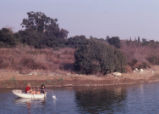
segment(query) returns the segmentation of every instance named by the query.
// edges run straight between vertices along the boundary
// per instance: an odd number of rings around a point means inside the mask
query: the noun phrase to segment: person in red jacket
[[[28,83],[25,89],[25,93],[30,93],[31,91],[31,85],[32,84]]]

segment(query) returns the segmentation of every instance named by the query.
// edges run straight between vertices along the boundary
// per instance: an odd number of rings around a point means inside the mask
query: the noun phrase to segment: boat
[[[32,99],[44,99],[46,97],[46,93],[42,94],[44,93],[36,94],[26,93],[21,90],[12,90],[12,93],[17,96],[21,98]]]
[[[17,97],[15,100],[16,105],[17,104],[22,104],[27,103],[38,104],[46,102],[45,101],[45,99],[29,99]]]

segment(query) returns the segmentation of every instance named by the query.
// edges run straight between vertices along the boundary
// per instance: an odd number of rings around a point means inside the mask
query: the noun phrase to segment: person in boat
[[[31,93],[32,89],[31,91],[31,85],[32,84],[28,83],[25,89],[25,93]]]
[[[45,85],[43,83],[40,88],[40,93],[45,93]]]
[[[37,91],[33,89],[31,89],[31,85],[32,84],[28,83],[25,89],[25,93],[36,94],[40,94],[40,91],[37,90]]]

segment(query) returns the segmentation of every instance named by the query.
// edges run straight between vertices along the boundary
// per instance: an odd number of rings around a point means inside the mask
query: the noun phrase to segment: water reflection
[[[120,106],[118,108],[122,107],[122,105],[118,105],[122,101],[126,98],[126,89],[119,87],[117,88],[101,89],[102,88],[89,89],[91,88],[80,90],[82,89],[77,89],[75,95],[75,102],[77,103],[77,107],[78,107],[80,112],[83,113],[91,113],[96,114],[101,113],[107,110],[108,111],[113,112],[113,105],[117,105]]]
[[[45,104],[45,100],[44,99],[40,99],[36,100],[32,99],[18,98],[15,99],[15,104],[17,105],[26,107],[28,113],[26,114],[31,114],[31,109],[34,108],[39,108],[44,106]]]
[[[45,99],[41,99],[35,100],[37,99],[33,100],[35,99],[30,99],[20,98],[16,98],[15,101],[16,104],[24,104],[28,103],[37,104],[41,104],[41,105],[45,104]]]

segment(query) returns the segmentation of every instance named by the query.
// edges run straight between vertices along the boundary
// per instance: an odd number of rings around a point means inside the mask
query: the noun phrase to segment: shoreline
[[[40,87],[40,86],[43,82],[46,86],[46,88],[58,88],[73,87],[71,88],[76,87],[110,87],[115,86],[113,87],[118,86],[126,86],[140,84],[146,84],[155,83],[159,83],[159,79],[155,80],[154,79],[152,80],[129,80],[129,82],[123,83],[125,82],[111,83],[100,83],[99,85],[99,82],[97,83],[90,84],[92,83],[87,84],[83,82],[81,84],[67,83],[65,80],[65,83],[47,84],[49,83],[47,82],[48,80],[43,81],[35,80],[18,80],[14,82],[8,81],[9,80],[1,81],[0,83],[2,86],[1,85],[0,89],[13,89],[17,88],[18,89],[25,88],[25,87],[27,83],[31,83],[32,87],[36,89],[36,88]],[[54,82],[53,80],[49,81],[52,82],[52,81]]]
[[[18,89],[25,88],[25,87],[27,83],[31,83],[31,84],[33,88],[37,88],[40,87],[40,86],[43,82],[46,86],[46,88],[57,88],[72,87],[104,87],[119,86],[126,86],[130,85],[143,84],[158,83],[159,83],[159,79],[155,80],[154,79],[152,80],[129,80],[129,82],[125,82],[111,83],[107,84],[109,83],[100,83],[99,85],[99,82],[97,83],[90,84],[92,83],[87,84],[83,82],[81,83],[81,81],[77,82],[80,83],[82,84],[66,83],[68,82],[66,81],[62,83],[50,84],[49,85],[47,81],[49,80],[42,81],[36,80],[18,80],[14,82],[6,80],[5,81],[1,81],[0,83],[2,86],[1,85],[0,89],[12,89],[16,88]],[[49,79],[50,82],[55,82],[52,80],[50,81]]]
[[[67,87],[99,87],[118,86],[123,86],[130,85],[151,83],[155,83],[159,82],[159,70],[158,72],[159,67],[158,66],[151,69],[144,70],[144,72],[137,72],[127,73],[123,73],[122,76],[114,76],[111,74],[110,74],[106,76],[86,75],[73,74],[69,73],[45,73],[37,74],[41,72],[36,72],[37,73],[36,76],[34,71],[34,73],[30,74],[21,74],[17,72],[13,71],[0,71],[0,88],[12,88],[10,89],[17,88],[23,88],[25,87],[27,83],[31,83],[31,84],[33,88],[37,88],[43,83],[45,84],[47,88],[54,88],[60,87],[58,88]]]

